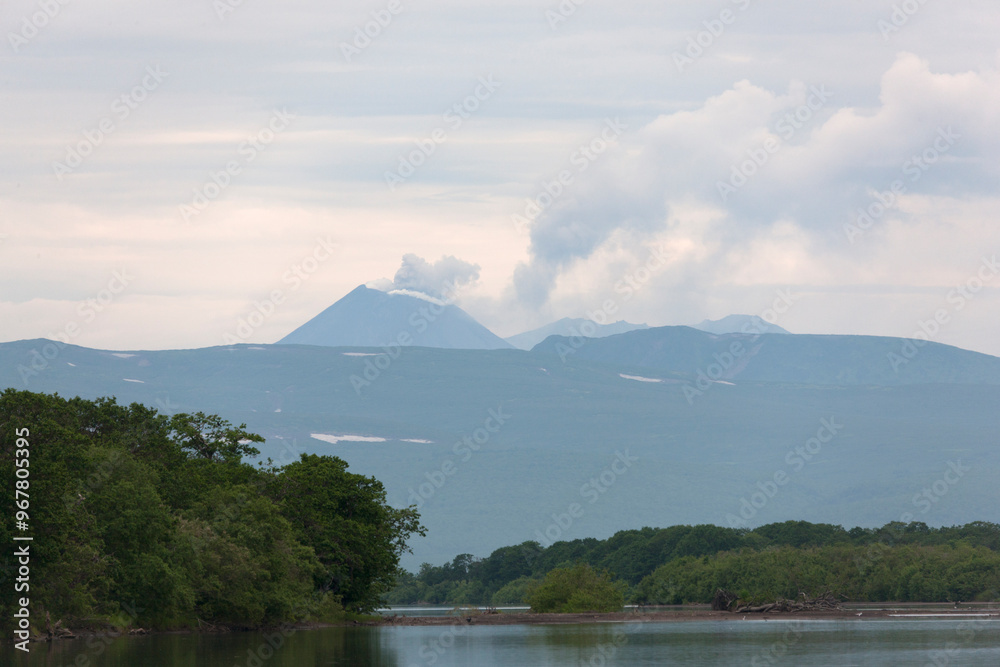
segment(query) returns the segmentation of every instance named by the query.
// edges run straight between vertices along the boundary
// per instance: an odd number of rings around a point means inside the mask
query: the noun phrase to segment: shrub
[[[621,610],[625,601],[622,586],[616,584],[607,571],[596,571],[588,564],[579,564],[570,568],[557,568],[549,572],[541,583],[529,595],[527,601],[534,612],[576,613],[583,612],[611,612]]]

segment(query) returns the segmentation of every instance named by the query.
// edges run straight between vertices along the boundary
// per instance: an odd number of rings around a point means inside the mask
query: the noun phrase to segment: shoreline
[[[576,625],[618,623],[679,623],[699,621],[735,621],[845,620],[858,621],[883,620],[965,620],[1000,621],[1000,607],[995,603],[966,603],[960,608],[942,607],[943,603],[890,603],[874,608],[877,603],[853,603],[836,610],[748,613],[713,611],[706,605],[672,607],[667,610],[648,610],[639,609],[606,613],[533,613],[529,612],[501,613],[468,612],[435,616],[384,615],[381,619],[347,620],[340,622],[306,622],[256,628],[180,629],[159,630],[138,628],[124,629],[68,628],[72,636],[34,636],[29,640],[32,644],[90,639],[96,637],[119,639],[176,634],[219,634],[281,631],[290,635],[299,631],[341,627],[404,627],[469,625],[498,626],[521,625]]]
[[[980,608],[969,607],[945,610],[925,605],[903,606],[889,606],[873,609],[860,606],[852,608],[846,607],[840,610],[824,610],[789,612],[743,613],[701,609],[666,611],[635,611],[604,613],[504,613],[488,614],[484,613],[438,616],[387,616],[384,620],[358,625],[389,626],[502,625],[550,625],[612,623],[679,623],[697,621],[730,621],[849,620],[854,621],[923,619],[954,620],[975,619],[1000,621],[1000,607]]]

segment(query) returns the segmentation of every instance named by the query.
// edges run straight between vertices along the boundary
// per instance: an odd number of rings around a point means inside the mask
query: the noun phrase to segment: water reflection
[[[32,645],[30,655],[16,657],[16,664],[28,667],[145,667],[201,666],[216,667],[298,667],[312,665],[382,665],[393,666],[402,664],[396,650],[380,636],[377,628],[326,628],[328,629],[294,631],[286,636],[280,633],[182,634],[119,638],[95,638]]]
[[[710,665],[753,664],[770,665],[863,665],[934,664],[946,659],[948,665],[1000,665],[1000,620],[994,619],[973,625],[968,621],[945,620],[875,621],[745,621],[650,623],[598,623],[585,625],[471,626],[459,620],[448,626],[347,627],[297,631],[287,638],[275,633],[239,633],[219,635],[164,635],[103,640],[99,638],[33,645],[29,655],[13,651],[0,656],[2,664],[54,667],[296,667],[321,666],[410,667],[571,665],[600,667],[614,665]]]

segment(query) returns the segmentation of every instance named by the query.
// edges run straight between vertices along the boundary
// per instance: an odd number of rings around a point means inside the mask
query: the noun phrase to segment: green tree
[[[508,605],[518,605],[525,604],[532,591],[539,584],[539,580],[526,577],[522,577],[509,582],[498,590],[492,597],[491,604],[495,606]]]
[[[0,394],[0,477],[13,480],[17,469],[31,473],[22,486],[31,534],[31,603],[36,632],[50,619],[71,628],[96,622],[157,628],[200,627],[204,624],[246,628],[311,618],[331,620],[342,615],[341,594],[358,609],[369,608],[393,580],[408,535],[421,529],[415,509],[396,510],[385,505],[383,486],[373,479],[347,473],[343,460],[311,456],[280,470],[248,463],[261,438],[216,416],[199,413],[168,418],[138,404],[121,406],[112,398],[89,400],[7,390]],[[0,600],[0,626],[9,631],[12,562],[6,549],[0,575],[6,595]],[[0,484],[0,500],[9,507],[14,505],[14,486]],[[11,545],[12,524],[0,524],[0,536]],[[472,561],[458,559],[457,565],[467,570]]]
[[[568,568],[557,568],[549,572],[538,586],[529,592],[527,601],[533,611],[540,613],[550,612],[561,613],[596,612],[612,612],[621,610],[624,604],[623,586],[615,583],[607,571],[596,571],[590,566],[582,563]]]
[[[377,608],[383,595],[393,588],[401,554],[410,550],[406,540],[413,534],[425,535],[415,507],[396,509],[386,504],[384,487],[376,479],[347,472],[347,463],[338,458],[303,454],[300,460],[285,466],[273,480],[271,492],[280,505],[284,516],[294,525],[299,541],[313,548],[321,566],[315,581],[319,589],[340,596],[347,609],[367,611]]]
[[[230,423],[216,415],[207,415],[198,411],[194,416],[184,413],[173,415],[169,424],[173,438],[180,444],[182,450],[189,453],[192,457],[205,459],[211,461],[240,462],[246,457],[259,455],[259,451],[248,443],[253,442],[263,442],[263,437],[246,431],[246,423],[235,429]]]

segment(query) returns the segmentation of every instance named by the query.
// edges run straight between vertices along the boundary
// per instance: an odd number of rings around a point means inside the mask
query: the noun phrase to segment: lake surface
[[[325,666],[426,667],[510,665],[514,666],[701,665],[847,665],[984,666],[1000,665],[1000,620],[943,620],[930,618],[907,620],[836,621],[733,620],[660,623],[607,623],[590,625],[355,627],[295,631],[288,636],[250,633],[219,635],[163,635],[102,640],[94,639],[31,645],[31,654],[20,654],[11,662],[6,654],[2,663],[42,667],[164,667],[182,665],[205,667],[292,667]]]

